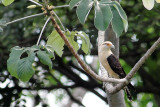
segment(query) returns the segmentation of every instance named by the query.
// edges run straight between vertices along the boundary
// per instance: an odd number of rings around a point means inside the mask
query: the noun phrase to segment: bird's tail
[[[132,101],[132,96],[128,87],[127,87],[124,89],[126,93],[129,100]]]
[[[125,91],[129,100],[132,100],[132,96],[130,92],[130,90],[133,90],[135,93],[136,91],[134,87],[130,82],[125,89]]]

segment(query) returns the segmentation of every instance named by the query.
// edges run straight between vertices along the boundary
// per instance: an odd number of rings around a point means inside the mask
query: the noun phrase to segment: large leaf
[[[54,50],[57,54],[58,55],[61,57],[63,53],[64,45],[64,41],[63,40],[57,32],[55,29],[53,32],[52,30],[52,32],[49,36],[48,38],[47,45],[49,45],[53,48],[50,49],[54,52]]]
[[[125,32],[127,32],[128,28],[128,23],[127,16],[125,12],[121,6],[117,1],[112,2],[115,4],[113,5],[117,10],[119,14],[122,19],[124,27]]]
[[[143,4],[146,9],[151,10],[154,6],[154,1],[156,0],[142,0]]]
[[[6,6],[10,5],[13,1],[14,3],[14,0],[2,0],[2,3]]]
[[[90,53],[91,43],[90,45],[90,40],[86,33],[84,32],[78,32],[78,34],[76,36],[80,37],[82,41],[82,50],[83,50],[85,54],[89,54]]]
[[[78,18],[80,21],[80,23],[84,24],[89,13],[92,7],[93,3],[93,1],[91,0],[81,0],[81,1],[78,6],[76,11]]]
[[[41,62],[42,63],[46,65],[48,65],[49,69],[52,69],[52,62],[49,55],[44,51],[39,51],[38,50],[37,55]]]
[[[66,34],[67,38],[74,49],[76,51],[78,51],[79,47],[77,42],[74,41],[75,33],[77,32],[72,32],[68,31],[64,34]]]
[[[23,50],[23,49],[17,46],[17,47],[12,48],[11,51],[10,56],[9,54],[9,59],[7,61],[7,68],[11,75],[17,78],[18,78],[17,72],[18,62],[20,61],[20,57],[24,51]]]
[[[117,10],[114,6],[111,6],[111,8],[113,15],[112,24],[111,22],[113,30],[115,33],[118,38],[122,33],[124,29],[123,26],[123,22]]]
[[[69,5],[71,9],[81,1],[82,0],[71,0],[69,4]]]
[[[112,13],[109,5],[105,4],[101,5],[103,4],[101,4],[97,1],[96,5],[95,6],[95,16],[94,23],[96,28],[100,30],[104,30],[103,31],[107,29],[110,23],[110,20],[111,22],[113,15],[112,17]]]
[[[18,69],[17,70],[18,78],[24,82],[29,81],[30,77],[31,78],[35,71],[34,70],[32,67],[32,63],[34,62],[35,55],[36,54],[30,51],[28,53],[28,57],[24,58],[21,59],[18,63]]]

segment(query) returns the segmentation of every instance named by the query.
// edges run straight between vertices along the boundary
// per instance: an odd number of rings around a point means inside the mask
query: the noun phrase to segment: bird
[[[100,62],[105,69],[108,73],[109,77],[119,79],[125,78],[126,76],[126,74],[120,63],[119,59],[112,53],[111,48],[115,48],[115,47],[110,41],[107,41],[103,42],[100,46],[99,54],[99,58]],[[130,90],[136,91],[135,90],[134,86],[130,83],[124,88],[124,89],[126,93],[129,100],[132,100],[132,96],[130,92]]]

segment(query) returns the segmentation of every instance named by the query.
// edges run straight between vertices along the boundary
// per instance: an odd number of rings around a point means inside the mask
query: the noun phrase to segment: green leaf
[[[156,0],[142,0],[143,4],[146,9],[151,10],[154,6],[154,1]]]
[[[35,55],[36,54],[30,51],[26,54],[28,54],[28,57],[24,58],[21,59],[18,63],[18,68],[17,72],[19,79],[23,81],[24,82],[29,81],[30,77],[31,78],[35,71],[34,70],[32,67],[32,63],[34,62]]]
[[[113,5],[117,10],[119,14],[122,19],[124,27],[125,32],[127,32],[128,28],[128,23],[127,16],[125,12],[121,6],[117,1],[112,2],[115,4]]]
[[[54,85],[57,85],[57,81],[51,76],[47,76],[46,78]]]
[[[76,36],[80,37],[82,41],[82,50],[83,50],[85,54],[89,54],[90,53],[91,43],[90,45],[90,40],[86,33],[84,32],[78,32],[78,34]]]
[[[54,53],[53,54],[52,49],[51,51],[49,47],[46,47],[44,48],[46,52],[49,56],[50,60],[51,58],[54,59],[55,58]]]
[[[93,4],[93,1],[91,0],[81,0],[80,4],[78,6],[76,11],[78,18],[80,21],[80,23],[84,24],[91,9]]]
[[[10,5],[13,1],[14,3],[14,0],[2,0],[2,3],[6,6]]]
[[[71,0],[69,4],[69,5],[71,9],[81,1],[82,0]]]
[[[79,48],[78,43],[74,41],[75,33],[77,33],[73,31],[73,32],[68,31],[64,34],[66,34],[67,38],[72,46],[76,52],[77,52]]]
[[[95,14],[94,23],[96,28],[100,30],[104,30],[103,31],[107,29],[113,17],[112,14],[111,10],[109,5],[105,4],[101,5],[103,4],[100,4],[97,0],[97,3],[95,5]]]
[[[46,65],[48,65],[49,69],[52,69],[52,62],[48,54],[44,51],[39,51],[38,50],[37,55],[40,60],[40,62]]]
[[[15,77],[18,78],[17,72],[18,62],[20,61],[20,57],[24,51],[23,48],[21,48],[17,46],[18,47],[13,47],[11,50],[11,52],[9,56],[9,59],[7,61],[7,68],[10,74]]]
[[[0,32],[3,32],[3,28],[0,27]]]
[[[49,45],[53,48],[50,49],[54,52],[54,50],[57,54],[58,55],[61,57],[63,53],[64,45],[64,41],[63,40],[57,32],[56,30],[53,30],[51,34],[50,34],[48,38],[47,45]]]
[[[0,26],[4,26],[2,27],[6,26],[6,20],[2,19],[0,19]]]
[[[124,29],[123,26],[123,22],[116,8],[112,6],[111,7],[111,8],[113,16],[112,23],[111,22],[113,30],[115,33],[118,38],[122,33]]]

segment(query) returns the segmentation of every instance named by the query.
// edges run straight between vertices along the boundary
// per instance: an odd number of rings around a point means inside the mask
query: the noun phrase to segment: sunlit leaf
[[[113,15],[112,24],[111,22],[113,30],[115,33],[118,38],[122,33],[124,29],[123,24],[123,22],[117,10],[114,6],[111,6],[111,8]]]
[[[63,40],[57,32],[56,30],[53,30],[51,34],[49,36],[47,41],[47,45],[49,45],[53,48],[50,49],[54,52],[54,50],[57,54],[58,55],[61,57],[63,53],[64,45],[64,41]]]
[[[74,30],[73,32],[67,31],[66,34],[67,38],[74,49],[76,51],[78,51],[79,47],[77,41],[76,43],[74,39],[75,35],[75,34]]]
[[[91,0],[81,0],[81,1],[78,6],[76,11],[78,18],[80,21],[80,23],[84,24],[91,9],[93,4],[93,1]]]
[[[2,0],[2,3],[6,6],[10,5],[13,1],[14,3],[14,0]]]
[[[82,41],[82,50],[83,50],[85,54],[89,54],[90,53],[91,43],[90,45],[90,40],[88,36],[85,32],[78,32],[78,34],[76,36],[80,37]]]
[[[142,0],[143,4],[146,9],[151,10],[154,6],[154,1],[156,0]]]
[[[127,16],[125,12],[121,6],[117,1],[112,2],[115,4],[113,5],[117,10],[119,14],[122,19],[124,27],[125,32],[127,32],[128,28],[128,23]]]
[[[112,13],[109,5],[105,4],[100,4],[97,0],[97,3],[95,5],[95,14],[94,23],[96,28],[100,30],[104,30],[103,31],[107,29],[111,21],[112,17]]]

